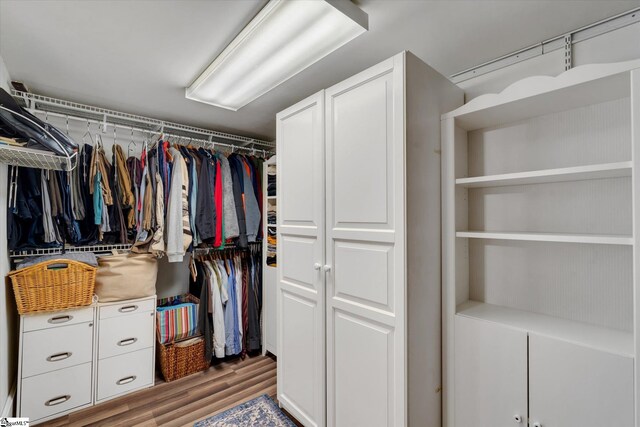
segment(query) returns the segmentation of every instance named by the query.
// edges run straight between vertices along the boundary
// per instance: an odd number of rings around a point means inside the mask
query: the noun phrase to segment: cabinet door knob
[[[323,270],[324,268],[324,272],[328,272],[327,273],[331,271],[331,266],[329,265],[324,265]]]
[[[514,415],[514,419],[516,423],[521,423],[522,421],[522,416],[520,415]]]
[[[534,422],[533,425],[533,427],[542,427],[542,424],[539,422]]]
[[[319,271],[320,269],[321,271],[322,265],[319,263],[315,263],[314,265],[314,269]]]

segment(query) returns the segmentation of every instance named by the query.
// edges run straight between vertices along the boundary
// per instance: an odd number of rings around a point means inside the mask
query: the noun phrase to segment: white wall
[[[564,72],[564,51],[560,49],[537,57],[532,58],[496,71],[461,82],[459,86],[465,90],[467,102],[473,98],[482,94],[499,92],[511,84],[526,77],[537,75],[547,75],[554,76]],[[573,67],[591,63],[604,63],[625,61],[640,58],[640,22],[639,22],[581,42],[575,43],[573,53]],[[572,31],[569,27],[566,31]]]
[[[15,304],[13,298],[12,288],[7,280],[0,294],[0,415],[5,416],[12,412],[12,398],[10,394],[15,382],[17,353],[16,331],[17,329]],[[9,260],[6,252],[7,242],[6,220],[7,216],[7,166],[0,163],[0,278],[6,281],[6,276],[9,271]],[[8,91],[10,79],[8,72],[0,56],[0,87]]]

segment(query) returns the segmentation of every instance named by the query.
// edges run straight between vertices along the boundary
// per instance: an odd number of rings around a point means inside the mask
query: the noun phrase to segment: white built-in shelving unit
[[[523,79],[498,94],[483,95],[442,117],[444,374],[445,426],[450,427],[513,425],[579,427],[617,426],[632,427],[640,422],[640,370],[636,361],[640,343],[639,233],[640,219],[639,177],[640,157],[635,148],[640,141],[640,60],[623,63],[585,65],[553,77],[542,76]]]
[[[270,353],[276,356],[277,348],[277,315],[276,311],[277,301],[277,273],[276,265],[274,260],[275,252],[270,250],[269,235],[274,236],[276,232],[277,226],[273,221],[269,221],[268,211],[276,207],[276,191],[269,191],[269,176],[271,171],[276,168],[277,159],[274,155],[264,162],[263,181],[263,192],[264,196],[263,205],[263,289],[263,311],[262,320],[263,347],[262,345],[263,354]]]

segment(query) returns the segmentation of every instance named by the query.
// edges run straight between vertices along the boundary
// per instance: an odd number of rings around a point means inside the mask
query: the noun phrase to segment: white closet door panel
[[[333,381],[335,385],[335,420],[341,426],[384,427],[393,423],[389,415],[393,413],[394,399],[392,387],[394,379],[393,329],[370,321],[364,318],[346,313],[339,310],[334,310],[335,344],[335,369]],[[351,383],[357,383],[361,393],[352,393]]]
[[[335,246],[335,259],[340,259],[340,268],[335,270],[334,292],[335,297],[351,302],[372,306],[384,311],[392,313],[394,308],[393,277],[394,268],[393,261],[394,250],[393,245],[383,244],[373,244],[366,242],[354,242],[336,241]],[[367,287],[359,286],[360,283],[367,283]],[[362,265],[368,266],[363,270]]]
[[[596,350],[530,333],[529,359],[530,379],[530,419],[532,423],[538,422],[544,427],[601,427],[605,426],[630,427],[634,425],[634,374],[633,359]]]
[[[279,185],[278,218],[281,225],[294,225],[319,226],[319,208],[323,208],[322,200],[315,199],[320,182],[316,182],[320,177],[314,172],[318,163],[322,161],[322,153],[317,150],[317,144],[323,144],[315,133],[322,132],[322,112],[319,111],[319,99],[310,104],[305,100],[295,106],[292,114],[281,113],[278,117],[279,130],[278,141],[282,141],[283,151],[278,153],[280,162],[277,179]]]
[[[285,321],[281,326],[280,346],[283,350],[279,352],[278,361],[283,367],[278,369],[278,389],[279,399],[287,409],[291,408],[297,413],[296,417],[307,425],[320,425],[316,420],[318,416],[318,402],[325,399],[322,395],[324,379],[324,370],[318,370],[319,364],[324,363],[322,352],[324,348],[323,340],[319,338],[312,332],[323,326],[317,323],[319,318],[323,318],[321,306],[314,298],[305,298],[293,291],[281,289],[279,302],[280,314]]]
[[[347,93],[338,94],[330,98],[331,120],[333,125],[330,129],[333,142],[333,155],[330,159],[335,184],[333,188],[333,225],[371,226],[373,224],[390,225],[393,204],[389,202],[392,181],[388,180],[388,168],[391,158],[388,154],[388,143],[392,137],[390,101],[392,93],[392,68],[387,73],[349,89]]]
[[[462,316],[455,316],[454,363],[454,419],[456,427],[480,427],[527,426],[527,336],[526,332],[513,329],[494,323],[466,318]],[[520,416],[522,423],[517,423],[515,416]]]
[[[330,269],[327,274],[327,425],[339,427],[370,426],[406,426],[405,335],[404,196],[404,54],[400,54],[326,90],[326,145],[327,202],[326,264]]]
[[[317,295],[319,288],[322,284],[317,281],[317,272],[313,267],[314,262],[320,254],[316,254],[317,241],[317,237],[287,235],[283,233],[282,239],[278,242],[282,247],[282,259],[277,261],[281,266],[281,280],[286,284],[296,284],[306,288]]]
[[[325,304],[324,278],[320,268],[324,262],[324,91],[302,101],[277,115],[278,184],[277,201],[278,208],[277,283],[277,311],[278,397],[280,404],[306,426],[325,426]]]

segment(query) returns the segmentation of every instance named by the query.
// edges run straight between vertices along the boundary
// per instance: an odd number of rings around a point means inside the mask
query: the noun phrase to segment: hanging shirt
[[[237,321],[239,348],[239,352],[242,352],[243,348],[243,326],[242,328],[243,320],[243,294],[242,283],[243,279],[242,266],[242,258],[237,254],[234,258],[233,268],[234,268],[235,283],[237,310]]]
[[[252,170],[248,161],[241,156],[244,187],[243,197],[244,201],[245,209],[246,229],[248,242],[255,242],[257,237],[260,226],[261,218],[260,209],[256,199],[251,177]]]
[[[228,157],[231,173],[234,199],[239,230],[238,241],[238,246],[245,249],[248,245],[245,213],[243,192],[244,192],[243,166],[238,156],[234,154]]]
[[[167,207],[166,251],[169,263],[176,262],[182,262],[185,253],[191,242],[191,235],[188,208],[188,196],[187,192],[188,184],[188,173],[186,168],[186,164],[182,156],[174,147],[170,149],[171,154],[174,159],[169,200]]]
[[[216,213],[214,205],[215,166],[207,151],[200,149],[198,153],[201,157],[201,164],[198,187],[197,202],[196,225],[200,239],[204,242],[208,242],[213,240],[215,236]]]
[[[220,156],[222,174],[223,188],[223,215],[224,233],[226,239],[235,238],[239,236],[239,228],[233,189],[233,184],[229,162],[225,156]]]
[[[217,247],[221,247],[224,241],[223,230],[223,201],[222,190],[223,192],[222,180],[221,161],[216,158],[215,165],[215,188],[214,192],[216,216],[214,246]]]
[[[211,278],[209,282],[212,305],[213,329],[213,345],[214,353],[217,358],[225,358],[225,332],[224,315],[220,287],[220,276],[215,265],[208,260],[205,264],[209,270]]]
[[[103,203],[101,187],[101,174],[98,170],[94,178],[93,193],[94,217],[94,223],[101,226],[103,218]]]
[[[240,342],[239,327],[238,307],[237,289],[234,266],[232,260],[228,259],[224,261],[229,273],[229,300],[231,301],[226,304],[231,306],[232,314],[228,324],[225,317],[225,325],[227,329],[227,355],[235,355],[240,353],[242,349]],[[229,339],[229,331],[231,335],[231,339]]]
[[[225,351],[226,355],[232,355],[236,354],[234,344],[234,327],[236,319],[235,311],[237,310],[235,299],[235,290],[234,285],[232,285],[230,281],[231,277],[227,272],[227,267],[225,261],[221,260],[217,260],[217,264],[220,271],[222,279],[222,289],[226,289],[227,299],[224,308],[225,330]]]

